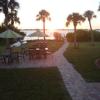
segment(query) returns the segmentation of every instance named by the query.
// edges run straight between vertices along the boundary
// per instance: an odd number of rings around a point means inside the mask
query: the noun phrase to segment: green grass
[[[6,46],[0,46],[0,53],[2,53],[4,51],[5,47]]]
[[[100,69],[97,68],[95,64],[95,60],[98,58],[100,58],[100,43],[95,43],[95,46],[93,46],[89,43],[80,43],[80,45],[79,49],[74,49],[73,45],[71,43],[64,54],[65,56],[68,60],[70,62],[73,64],[74,64],[76,70],[83,76],[86,81],[96,82],[100,82]]]
[[[0,69],[0,100],[71,100],[71,99],[63,84],[62,79],[58,70],[56,67],[51,67],[53,68],[42,68],[26,69]]]
[[[64,42],[63,41],[59,41],[51,40],[52,41],[47,41],[49,50],[52,52],[54,52],[58,50],[62,45]]]

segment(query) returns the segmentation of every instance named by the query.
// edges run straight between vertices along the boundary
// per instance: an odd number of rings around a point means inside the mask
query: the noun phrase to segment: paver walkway
[[[73,100],[100,100],[100,91],[97,91],[97,88],[94,88],[97,84],[95,85],[91,83],[86,83],[85,81],[79,73],[74,69],[73,65],[69,63],[63,55],[63,54],[67,47],[68,43],[65,41],[64,45],[54,54],[54,61],[56,62],[56,66],[57,66],[62,76],[65,86],[69,92]],[[100,84],[98,82],[98,87],[100,88]]]

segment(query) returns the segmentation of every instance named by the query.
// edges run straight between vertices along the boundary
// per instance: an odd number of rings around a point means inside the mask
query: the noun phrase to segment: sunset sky
[[[86,10],[90,10],[94,11],[97,16],[98,17],[92,20],[92,25],[94,29],[99,28],[100,28],[100,12],[97,11],[99,4],[99,2],[100,0],[15,0],[19,2],[20,6],[20,8],[18,12],[18,16],[20,17],[21,25],[20,23],[19,28],[32,28],[30,29],[37,28],[42,28],[42,22],[40,21],[36,21],[36,16],[41,9],[43,9],[47,10],[50,14],[51,19],[52,19],[51,21],[47,21],[46,24],[46,28],[52,29],[59,28],[66,28],[65,26],[66,19],[68,15],[74,12],[80,12],[78,13],[83,14]],[[87,21],[83,23],[82,22],[81,27],[79,24],[78,28],[88,28],[88,23]],[[1,18],[0,16],[0,23],[3,19],[3,16],[4,15],[0,14]],[[71,25],[68,27],[67,28],[73,28],[73,26]]]

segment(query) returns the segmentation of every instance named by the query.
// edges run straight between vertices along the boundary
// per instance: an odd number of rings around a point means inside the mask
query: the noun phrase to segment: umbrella
[[[23,37],[19,34],[9,29],[1,33],[0,34],[0,38],[21,38]]]
[[[39,40],[39,37],[45,37],[43,36],[47,37],[49,36],[45,34],[39,30],[37,30],[37,31],[29,35],[29,37],[38,37]]]
[[[6,40],[6,45],[9,46],[9,43],[8,39],[15,38],[21,38],[23,37],[19,34],[9,29],[1,33],[0,34],[0,38],[5,38]]]

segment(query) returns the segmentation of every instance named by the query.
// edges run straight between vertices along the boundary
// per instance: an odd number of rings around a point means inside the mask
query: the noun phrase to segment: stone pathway
[[[56,62],[56,66],[57,66],[62,76],[65,86],[67,89],[72,98],[72,100],[100,100],[100,83],[98,83],[98,86],[96,87],[95,87],[97,84],[95,83],[96,85],[93,85],[95,84],[85,82],[85,81],[79,73],[74,69],[73,65],[69,63],[63,55],[63,54],[67,47],[68,43],[65,41],[64,45],[54,54],[54,62]],[[99,87],[99,91],[97,88]]]

